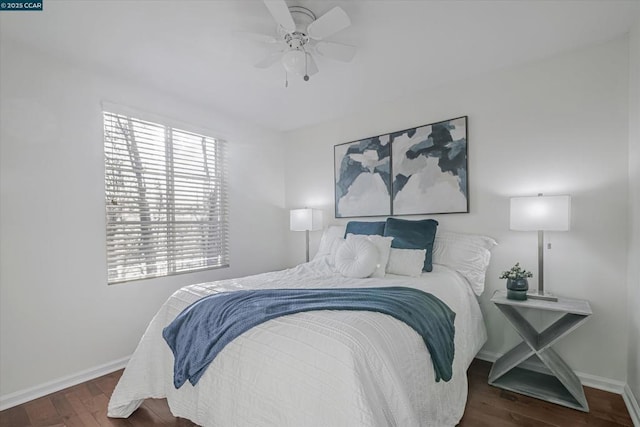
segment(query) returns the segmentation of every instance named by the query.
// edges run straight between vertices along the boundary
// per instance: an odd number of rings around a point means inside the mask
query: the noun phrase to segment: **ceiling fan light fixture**
[[[306,75],[306,66],[307,60],[306,55],[310,55],[304,51],[300,49],[293,49],[284,53],[282,59],[282,63],[285,69],[289,73],[296,74],[302,76]]]

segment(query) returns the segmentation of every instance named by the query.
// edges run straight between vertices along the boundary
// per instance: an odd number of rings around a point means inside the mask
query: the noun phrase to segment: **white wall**
[[[468,114],[469,144],[470,214],[434,215],[442,228],[487,234],[500,241],[488,272],[487,289],[480,299],[490,337],[484,349],[487,353],[503,353],[518,341],[515,333],[489,300],[494,290],[504,288],[505,282],[497,279],[500,271],[519,261],[527,268],[536,271],[536,233],[508,231],[509,196],[544,194],[571,194],[573,198],[572,230],[547,234],[554,247],[545,254],[546,289],[562,296],[588,299],[595,315],[556,347],[572,367],[578,371],[621,382],[626,380],[627,346],[627,282],[628,112],[628,43],[624,38],[541,61],[503,70],[422,93],[409,94],[396,102],[369,106],[360,113],[343,119],[289,133],[286,154],[286,203],[288,207],[309,206],[323,208],[329,223],[347,222],[335,220],[333,210],[333,145]],[[300,261],[303,255],[303,237],[294,235],[291,239],[294,249],[289,255],[290,264]],[[321,233],[314,233],[314,247]]]
[[[640,203],[640,19],[630,32],[629,51],[630,55],[629,74],[630,78],[629,85],[629,218],[629,261],[628,276],[629,296],[628,300],[629,308],[629,342],[628,365],[628,377],[627,382],[635,398],[636,402],[640,402],[640,264]]]
[[[284,200],[283,147],[280,134],[247,124],[201,106],[196,106],[145,88],[138,82],[126,82],[93,73],[13,42],[4,37],[0,46],[1,127],[0,248],[0,396],[11,394],[131,355],[152,316],[171,293],[183,285],[222,278],[234,277],[281,268],[285,263],[283,234],[288,232]],[[231,268],[109,286],[106,282],[106,271],[102,113],[100,103],[103,99],[211,130],[214,136],[224,136],[229,142],[231,228]]]

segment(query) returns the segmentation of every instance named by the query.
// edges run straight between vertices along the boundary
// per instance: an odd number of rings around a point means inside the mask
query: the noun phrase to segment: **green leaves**
[[[517,279],[530,278],[534,275],[529,271],[525,270],[519,266],[519,261],[509,270],[503,271],[499,277],[501,279]]]

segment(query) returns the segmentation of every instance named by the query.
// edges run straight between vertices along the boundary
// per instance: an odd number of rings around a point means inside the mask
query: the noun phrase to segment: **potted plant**
[[[518,262],[509,270],[503,271],[499,278],[502,279],[507,279],[507,298],[517,300],[527,300],[528,282],[527,278],[533,277],[532,273],[520,267],[519,262]]]

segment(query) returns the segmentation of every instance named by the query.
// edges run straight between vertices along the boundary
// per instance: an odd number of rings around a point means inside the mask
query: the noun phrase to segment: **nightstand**
[[[523,341],[498,359],[493,365],[489,375],[489,384],[501,388],[579,410],[589,412],[588,404],[580,380],[563,359],[553,350],[552,346],[583,323],[592,313],[589,303],[583,300],[564,298],[558,298],[557,302],[530,299],[523,301],[507,299],[505,291],[496,291],[490,300],[497,306],[520,335]],[[540,333],[521,315],[521,309],[560,313],[561,317]]]

